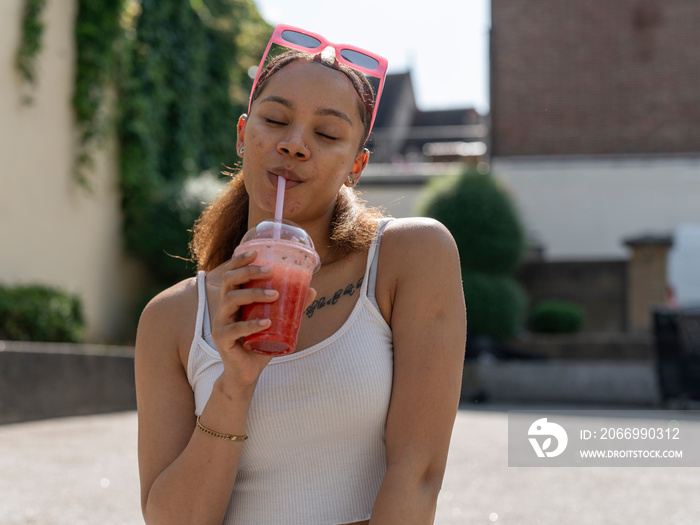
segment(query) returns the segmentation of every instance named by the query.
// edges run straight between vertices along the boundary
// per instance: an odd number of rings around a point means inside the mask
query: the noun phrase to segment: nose
[[[277,147],[278,152],[295,157],[296,158],[305,159],[309,157],[310,152],[304,141],[300,132],[298,131],[290,130],[290,133],[280,140]]]

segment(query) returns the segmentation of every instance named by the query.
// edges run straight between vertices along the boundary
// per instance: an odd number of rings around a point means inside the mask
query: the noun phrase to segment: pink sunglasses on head
[[[311,54],[319,53],[328,47],[334,48],[336,60],[344,65],[362,73],[379,79],[379,85],[377,89],[370,128],[370,132],[377,113],[378,106],[384,83],[388,62],[385,58],[357,47],[344,44],[333,44],[321,36],[301,29],[281,24],[276,26],[260,62],[251,91],[248,110],[249,114],[252,104],[252,98],[270,49],[273,43],[286,47]]]

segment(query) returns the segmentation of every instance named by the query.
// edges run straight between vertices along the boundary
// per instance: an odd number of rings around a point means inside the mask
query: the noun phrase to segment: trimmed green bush
[[[435,218],[444,224],[451,231],[459,249],[463,271],[496,274],[513,274],[521,263],[526,247],[526,236],[514,204],[510,196],[494,179],[490,174],[481,174],[474,171],[468,171],[458,176],[441,178],[430,183],[426,190],[426,197],[419,209],[419,214]]]
[[[0,339],[30,341],[57,342],[80,342],[83,334],[84,324],[81,303],[78,297],[74,296],[53,288],[39,285],[0,287]]]
[[[535,305],[530,316],[530,326],[532,331],[540,333],[577,333],[581,328],[585,316],[584,309],[576,303],[568,301],[553,299],[549,299],[540,302]]]
[[[450,230],[457,244],[461,260],[469,333],[477,335],[488,335],[500,341],[515,336],[523,325],[527,304],[526,295],[513,275],[522,262],[526,246],[526,237],[516,208],[509,194],[495,180],[490,174],[482,174],[471,170],[454,177],[444,177],[431,182],[426,189],[423,201],[418,210],[419,214],[432,217],[440,221]]]
[[[477,273],[468,273],[463,276],[463,280],[469,333],[487,335],[499,340],[503,340],[515,336],[523,324],[527,301],[523,290],[514,278],[504,275],[493,275]]]

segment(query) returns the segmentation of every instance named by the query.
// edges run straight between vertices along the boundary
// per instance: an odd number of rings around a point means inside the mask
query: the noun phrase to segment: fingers
[[[254,265],[250,264],[257,258],[257,252],[251,251],[233,257],[223,266],[222,287],[222,294],[227,293],[230,289],[238,287],[253,280],[271,279],[273,271],[270,267]]]
[[[304,306],[304,310],[305,310],[311,305],[315,298],[316,298],[317,294],[316,290],[313,288],[309,287],[307,291]]]
[[[253,281],[266,281],[272,277],[273,269],[265,266],[252,265],[258,255],[254,250],[233,256],[224,266],[221,287],[221,298],[219,311],[216,316],[223,322],[232,322],[233,317],[241,306],[259,302],[265,303],[275,301],[279,296],[276,291],[267,289],[269,285],[255,284],[249,288],[244,286]]]
[[[231,259],[224,264],[224,271],[232,269],[246,265],[253,261],[257,257],[257,252],[253,251],[248,251],[233,256]]]
[[[255,303],[271,303],[276,301],[279,297],[278,291],[270,289],[258,288],[240,288],[230,290],[224,294],[216,316],[218,322],[229,322],[233,321],[236,314],[241,307]]]
[[[258,319],[254,320],[223,324],[215,324],[212,328],[212,337],[219,348],[219,342],[228,341],[228,344],[224,343],[222,350],[225,348],[229,350],[236,345],[238,341],[247,336],[264,330],[270,327],[271,323],[270,319]]]

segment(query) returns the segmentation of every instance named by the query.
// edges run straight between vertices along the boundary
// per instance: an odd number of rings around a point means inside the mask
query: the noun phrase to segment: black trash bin
[[[654,336],[657,370],[661,397],[664,402],[679,400],[700,400],[700,306],[673,309],[667,308],[661,308],[654,310],[653,315]]]

